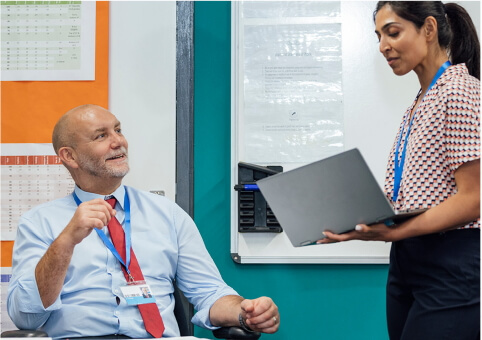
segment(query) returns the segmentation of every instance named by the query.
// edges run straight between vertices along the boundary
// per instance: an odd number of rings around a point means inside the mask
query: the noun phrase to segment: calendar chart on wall
[[[95,74],[94,62],[95,58],[95,2],[69,1],[1,1],[1,36],[2,80],[16,81],[29,80],[94,80]]]
[[[48,201],[65,196],[74,190],[74,183],[70,175],[59,159],[53,152],[51,144],[2,144],[1,169],[1,230],[2,240],[14,240],[15,238],[18,221],[21,215],[35,206]]]

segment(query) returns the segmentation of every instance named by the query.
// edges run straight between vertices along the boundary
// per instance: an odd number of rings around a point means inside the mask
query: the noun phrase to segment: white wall
[[[129,142],[130,172],[123,183],[143,190],[164,190],[168,198],[175,199],[175,172],[176,110],[176,5],[175,1],[111,1],[110,6],[110,51],[109,74],[109,109],[121,120],[123,131]]]
[[[467,11],[471,17],[477,30],[478,35],[480,41],[480,16],[481,12],[480,1],[453,1],[454,2],[464,7]],[[445,3],[452,2],[452,1],[442,1]]]

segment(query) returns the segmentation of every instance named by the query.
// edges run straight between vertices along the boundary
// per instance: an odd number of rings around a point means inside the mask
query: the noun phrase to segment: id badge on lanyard
[[[148,284],[143,280],[141,281],[135,281],[129,282],[124,286],[120,288],[128,305],[136,305],[150,303],[155,303],[155,299]]]

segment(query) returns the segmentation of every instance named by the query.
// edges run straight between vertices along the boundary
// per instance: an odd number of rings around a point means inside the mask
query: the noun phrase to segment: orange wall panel
[[[96,104],[108,108],[108,70],[109,2],[99,0],[96,4],[96,42],[95,81],[1,81],[1,90],[2,94],[1,101],[1,143],[50,143],[52,130],[57,120],[63,113],[76,106],[88,103]]]
[[[53,127],[60,116],[70,109],[79,105],[90,103],[108,108],[108,74],[109,44],[109,1],[97,1],[96,10],[95,81],[1,81],[1,143],[51,143],[51,135]],[[1,241],[1,267],[11,267],[13,241]]]

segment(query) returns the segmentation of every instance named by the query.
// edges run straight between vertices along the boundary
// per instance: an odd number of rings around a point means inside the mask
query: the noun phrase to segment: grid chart
[[[1,222],[2,240],[13,240],[15,236],[18,220],[21,215],[35,206],[54,199],[63,197],[70,193],[74,190],[74,183],[70,175],[57,156],[49,155],[35,155],[33,156],[1,156]]]
[[[1,59],[2,71],[13,70],[79,70],[81,66],[81,1],[0,1],[1,7],[1,36],[2,46]]]

